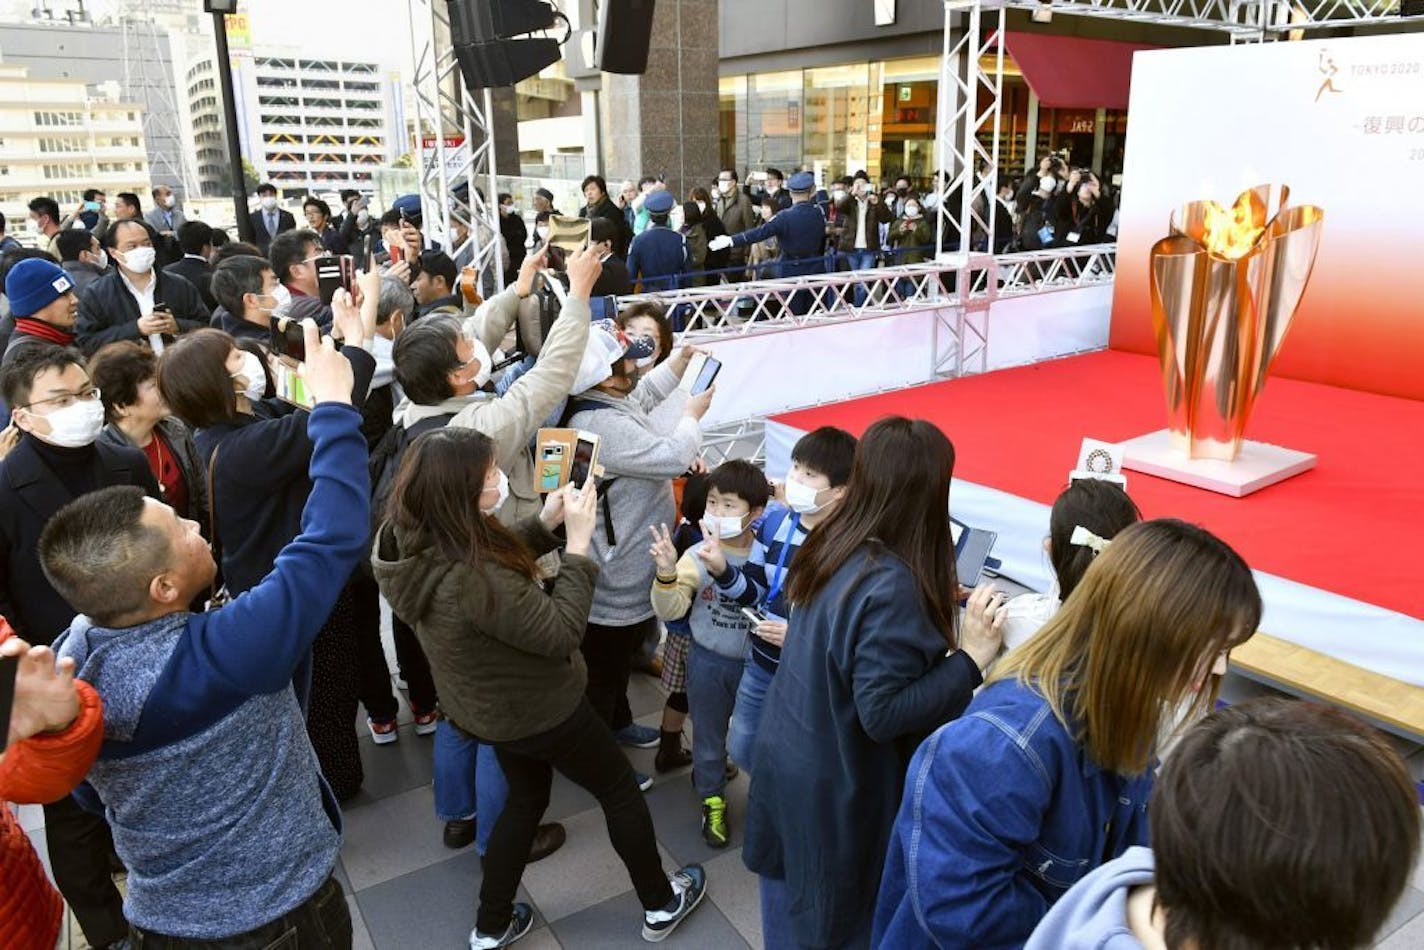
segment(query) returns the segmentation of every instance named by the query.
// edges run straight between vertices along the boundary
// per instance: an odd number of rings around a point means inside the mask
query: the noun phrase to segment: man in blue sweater
[[[124,912],[137,935],[173,948],[238,937],[245,945],[266,946],[293,932],[300,947],[350,947],[351,921],[340,886],[332,876],[341,841],[339,810],[320,773],[290,681],[363,552],[369,527],[369,483],[360,413],[350,405],[351,365],[307,322],[305,377],[319,403],[310,415],[312,490],[304,508],[300,534],[278,554],[271,574],[222,609],[194,615],[186,607],[211,586],[216,568],[197,526],[133,487],[110,487],[82,497],[54,515],[39,542],[40,559],[54,587],[82,614],[54,646],[103,697],[105,743],[88,777],[113,827],[115,847],[130,870]]]

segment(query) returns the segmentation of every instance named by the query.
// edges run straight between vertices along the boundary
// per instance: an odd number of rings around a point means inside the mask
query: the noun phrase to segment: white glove
[[[732,237],[723,235],[712,238],[709,242],[708,247],[710,251],[718,251],[731,248],[735,245]]]

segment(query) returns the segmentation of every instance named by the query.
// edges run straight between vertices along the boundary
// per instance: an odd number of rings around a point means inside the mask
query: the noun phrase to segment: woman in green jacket
[[[541,513],[506,529],[494,515],[509,497],[508,479],[498,467],[490,438],[475,430],[444,428],[424,434],[410,446],[399,470],[372,559],[377,580],[396,613],[412,624],[430,663],[444,713],[451,724],[493,748],[508,782],[508,799],[492,833],[485,856],[478,917],[469,944],[475,950],[504,947],[523,936],[532,926],[532,908],[513,901],[542,815],[548,806],[554,768],[593,794],[605,812],[610,838],[625,864],[645,911],[643,936],[660,941],[694,909],[706,892],[703,868],[691,864],[668,877],[662,869],[651,818],[630,766],[608,728],[584,698],[587,674],[580,650],[599,567],[587,556],[596,522],[596,496],[592,483],[551,494]],[[561,546],[552,531],[562,525],[566,535],[561,570],[546,588],[534,561]]]

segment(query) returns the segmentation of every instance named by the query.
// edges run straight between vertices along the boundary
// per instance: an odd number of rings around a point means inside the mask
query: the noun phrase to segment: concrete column
[[[491,90],[492,115],[491,120],[494,138],[496,175],[516,177],[521,174],[518,132],[517,98],[513,87],[499,87]]]
[[[657,0],[648,68],[643,76],[604,75],[603,142],[604,161],[600,170],[609,180],[639,177],[644,174],[666,176],[668,188],[681,200],[697,184],[706,186],[717,174],[719,143],[719,4],[718,0]]]
[[[1105,128],[1107,113],[1105,108],[1098,108],[1095,115],[1094,134],[1094,146],[1091,167],[1101,173],[1103,165],[1105,146]]]
[[[1037,144],[1039,120],[1040,101],[1030,88],[1028,113],[1025,140],[1025,149],[1024,170],[1026,174],[1035,173],[1038,166],[1039,157]]]

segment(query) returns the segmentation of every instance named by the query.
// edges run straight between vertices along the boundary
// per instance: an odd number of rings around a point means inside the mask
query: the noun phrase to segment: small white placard
[[[1081,479],[1096,479],[1110,481],[1126,488],[1126,478],[1122,475],[1123,450],[1121,445],[1088,438],[1084,438],[1082,442],[1077,463],[1070,475],[1070,481]]]

